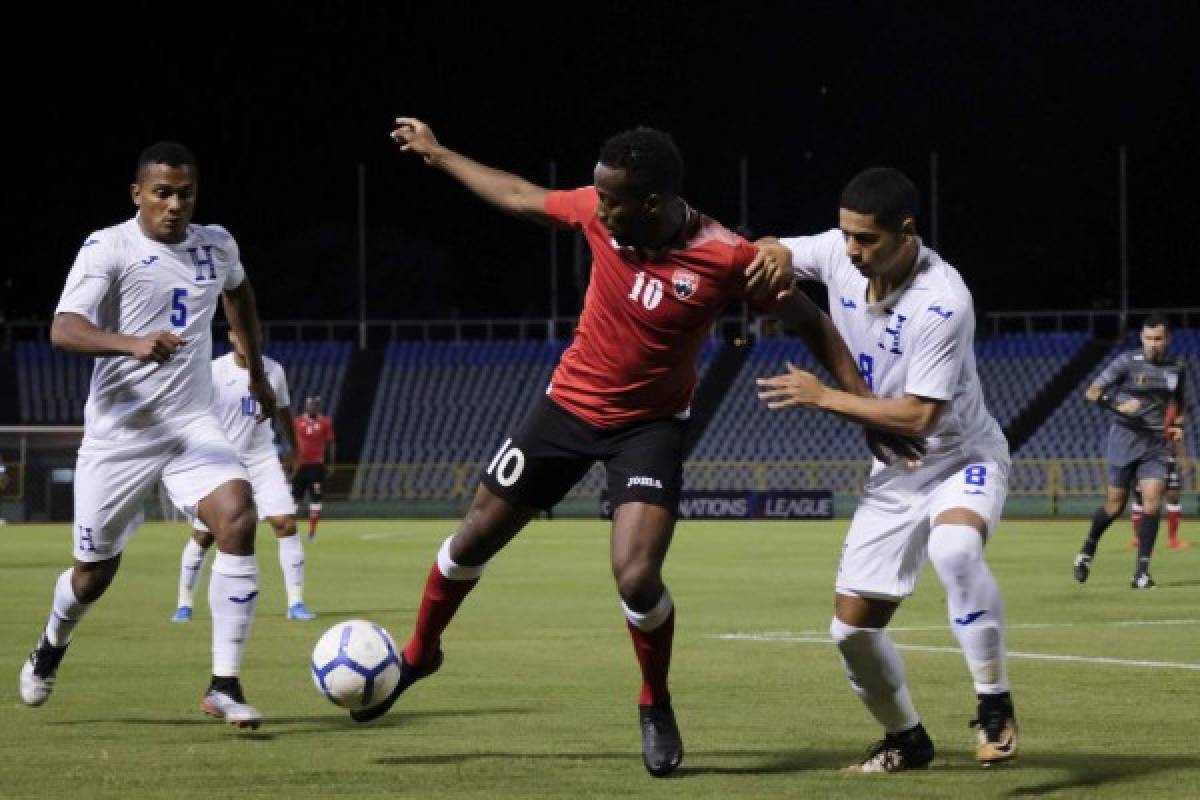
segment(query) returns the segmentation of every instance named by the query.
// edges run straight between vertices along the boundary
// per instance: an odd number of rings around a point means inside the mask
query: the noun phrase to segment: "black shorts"
[[[322,483],[325,477],[325,469],[323,464],[305,464],[300,466],[292,480],[292,492],[294,500],[298,503],[302,501],[306,492],[310,495],[312,502],[320,503],[322,496]]]
[[[1166,491],[1178,491],[1182,489],[1182,484],[1177,460],[1173,458],[1167,460],[1166,465]],[[1139,507],[1142,503],[1140,488],[1136,480],[1133,484],[1134,501]]]
[[[602,461],[606,468],[609,497],[613,508],[627,502],[642,502],[661,506],[677,514],[682,479],[683,443],[687,422],[673,418],[655,419],[613,429],[597,428],[563,409],[543,395],[528,413],[514,434],[506,438],[487,466],[481,482],[491,491],[515,505],[551,509],[583,478],[596,461]]]

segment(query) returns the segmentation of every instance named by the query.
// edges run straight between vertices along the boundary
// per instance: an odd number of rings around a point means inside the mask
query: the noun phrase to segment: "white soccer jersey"
[[[125,439],[178,423],[181,417],[209,412],[211,404],[211,325],[221,290],[239,287],[245,276],[234,237],[219,226],[190,225],[184,242],[167,245],[145,236],[136,217],[121,224],[95,232],[86,239],[69,274],[56,313],[79,313],[101,328],[128,335],[143,335],[165,330],[183,337],[187,342],[166,364],[142,363],[126,355],[96,358],[85,413],[85,436],[97,439]]]
[[[213,392],[213,413],[244,464],[258,456],[274,456],[273,432],[270,421],[256,422],[260,410],[257,400],[249,393],[249,372],[236,364],[235,353],[231,352],[210,362]],[[268,381],[274,391],[278,407],[285,408],[291,404],[284,370],[279,363],[265,356],[263,361]]]
[[[927,463],[945,457],[959,456],[974,460],[989,460],[1009,464],[1008,444],[998,424],[986,409],[973,353],[974,314],[971,294],[957,271],[932,250],[920,244],[916,268],[908,283],[877,303],[867,303],[868,281],[846,256],[844,234],[836,228],[820,235],[781,239],[793,254],[794,273],[799,280],[819,280],[828,286],[830,317],[856,359],[863,377],[878,397],[898,397],[909,394],[946,401],[945,407],[927,441]]]

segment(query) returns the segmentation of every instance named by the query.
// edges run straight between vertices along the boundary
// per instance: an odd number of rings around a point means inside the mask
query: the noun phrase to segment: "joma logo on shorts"
[[[663,488],[661,481],[652,477],[644,476],[633,476],[628,479],[627,488],[635,486],[643,486],[661,489]]]

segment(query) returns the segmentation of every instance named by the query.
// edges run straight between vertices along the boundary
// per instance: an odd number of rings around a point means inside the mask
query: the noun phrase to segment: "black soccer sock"
[[[1090,530],[1081,548],[1081,553],[1090,557],[1094,557],[1099,540],[1107,528],[1111,525],[1115,518],[1108,515],[1103,508],[1095,510],[1092,518],[1092,522]]]
[[[1139,544],[1137,561],[1135,567],[1135,576],[1147,573],[1158,531],[1160,519],[1159,515],[1144,514],[1138,533]]]

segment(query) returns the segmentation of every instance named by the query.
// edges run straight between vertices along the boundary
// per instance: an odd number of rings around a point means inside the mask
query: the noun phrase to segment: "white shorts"
[[[248,473],[253,492],[253,498],[260,521],[270,517],[295,515],[297,507],[291,493],[278,456],[272,451],[260,454],[250,454],[244,457],[243,464]],[[198,517],[190,516],[191,524],[195,530],[207,532],[208,528]]]
[[[186,515],[194,517],[198,503],[227,481],[249,479],[234,450],[213,418],[206,413],[175,422],[168,429],[120,441],[85,438],[78,454],[74,480],[74,558],[84,562],[108,560],[120,554],[143,520],[143,503],[148,492],[161,480],[175,506]]]
[[[835,584],[836,593],[897,601],[912,594],[927,557],[927,545],[932,522],[943,511],[956,508],[970,509],[984,519],[990,536],[999,523],[1008,489],[1008,464],[994,461],[971,461],[956,459],[940,464],[928,464],[913,472],[897,468],[877,469],[868,480],[863,498],[854,515],[846,538]]]

